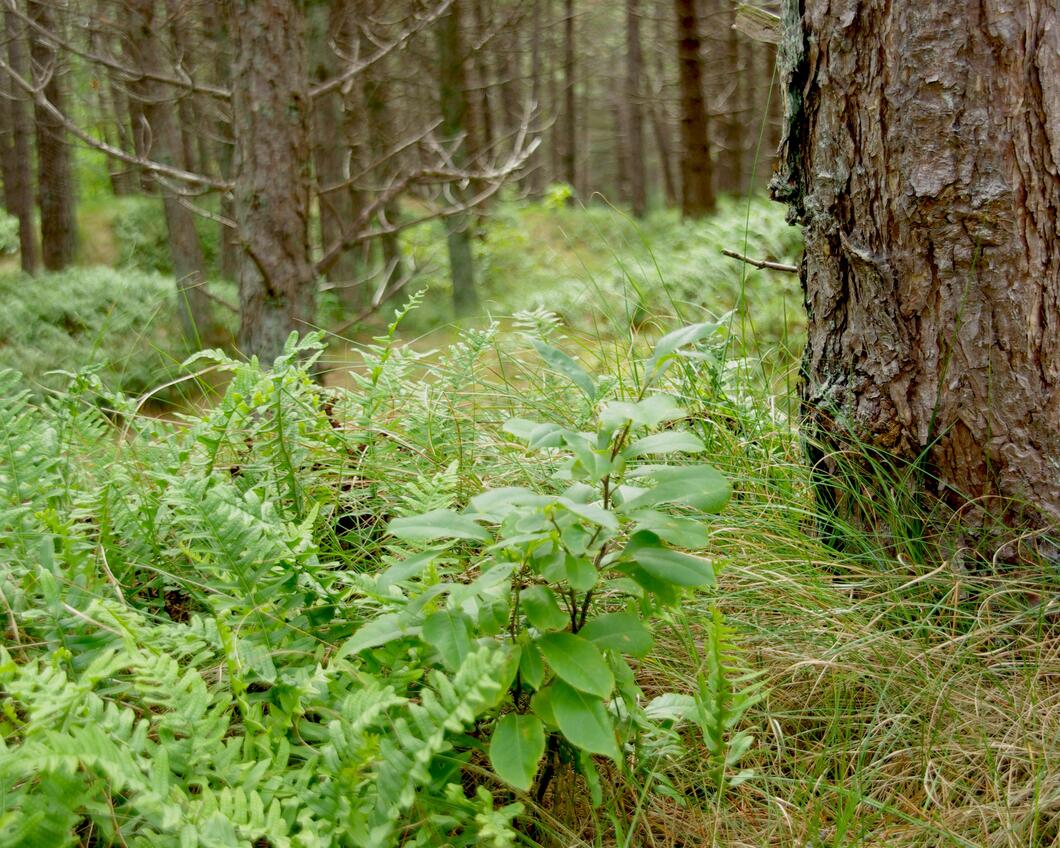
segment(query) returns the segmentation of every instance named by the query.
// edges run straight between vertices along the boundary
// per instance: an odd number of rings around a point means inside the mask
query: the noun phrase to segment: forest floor
[[[239,621],[237,642],[279,632],[256,622],[265,606],[272,620],[296,622],[303,613],[269,601],[241,608],[231,591],[189,481],[203,473],[205,449],[219,488],[251,486],[290,520],[254,531],[290,548],[305,569],[298,593],[313,594],[316,560],[339,563],[325,587],[352,606],[379,611],[364,588],[394,552],[380,536],[379,518],[440,506],[458,508],[483,489],[519,484],[544,491],[555,485],[556,459],[515,450],[501,425],[513,414],[583,429],[591,410],[566,377],[540,360],[535,342],[566,350],[609,397],[620,397],[662,332],[685,322],[722,318],[718,330],[695,348],[666,389],[687,411],[687,424],[707,448],[703,457],[732,483],[733,498],[721,513],[703,520],[718,583],[660,612],[653,628],[655,647],[633,666],[645,703],[668,692],[695,698],[709,676],[715,611],[732,630],[731,670],[755,674],[760,696],[723,731],[753,736],[719,785],[710,734],[691,721],[660,737],[652,767],[600,765],[602,796],[594,806],[587,778],[567,768],[539,800],[520,794],[526,809],[516,844],[637,848],[919,846],[1034,848],[1060,844],[1060,633],[1056,578],[1016,535],[1006,562],[970,564],[928,506],[879,479],[849,484],[876,533],[839,527],[839,544],[823,543],[795,417],[794,376],[803,328],[796,281],[776,274],[751,274],[719,256],[721,246],[764,258],[791,259],[794,245],[766,207],[734,205],[708,225],[687,225],[665,214],[638,226],[612,211],[508,204],[483,223],[477,250],[484,298],[503,319],[460,326],[447,323],[442,239],[427,230],[409,235],[406,250],[429,294],[389,340],[382,318],[329,348],[324,392],[293,372],[281,380],[236,370],[232,384],[213,383],[212,397],[171,401],[195,412],[177,423],[141,418],[133,408],[102,414],[115,399],[83,407],[84,394],[17,396],[6,383],[0,442],[12,448],[0,464],[0,587],[8,621],[5,645],[19,665],[0,663],[0,684],[26,699],[31,668],[61,667],[72,679],[123,639],[140,652],[171,644],[197,620]],[[130,826],[149,828],[129,777],[125,795],[101,791],[94,759],[70,773],[53,757],[34,780],[13,779],[19,746],[58,744],[80,718],[30,710],[0,720],[0,789],[12,799],[0,814],[0,836],[17,832],[33,809],[67,809],[46,787],[66,785],[76,821],[123,806]],[[209,695],[234,715],[248,717],[265,684],[241,688],[219,673],[225,650],[205,638],[180,661],[214,684]],[[5,361],[38,375],[67,364],[68,337],[40,333],[32,357],[4,339]],[[309,649],[301,641],[271,652],[272,679],[309,687],[300,674],[342,642]],[[105,696],[157,721],[160,687],[118,675]],[[95,253],[111,262],[122,253],[110,219],[90,220]],[[290,394],[291,430],[268,430],[273,384]],[[118,366],[98,373],[128,377],[145,347],[117,351]],[[56,540],[52,584],[34,562],[43,539]],[[186,816],[202,814],[201,792],[170,789]],[[338,538],[337,510],[353,496],[362,509]],[[213,763],[248,755],[217,739]],[[137,291],[172,283],[137,269]],[[137,326],[156,308],[149,299],[128,308]],[[400,681],[401,670],[382,648],[374,661]],[[331,399],[341,417],[334,434],[321,411]],[[299,432],[296,457],[284,453],[283,432]],[[168,354],[142,384],[176,367]],[[102,356],[99,344],[78,344],[78,357]],[[32,492],[15,484],[33,468]],[[78,698],[101,683],[85,676]],[[734,677],[730,695],[752,684]],[[466,773],[489,768],[479,756]],[[115,322],[113,302],[98,314]],[[102,275],[91,292],[114,285]],[[145,349],[164,350],[160,335]],[[272,515],[258,502],[256,518]]]

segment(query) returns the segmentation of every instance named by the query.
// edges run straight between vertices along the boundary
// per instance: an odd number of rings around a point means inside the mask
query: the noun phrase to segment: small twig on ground
[[[722,252],[725,256],[736,259],[760,269],[766,269],[795,274],[800,273],[797,266],[784,263],[753,259],[731,250],[723,249]]]

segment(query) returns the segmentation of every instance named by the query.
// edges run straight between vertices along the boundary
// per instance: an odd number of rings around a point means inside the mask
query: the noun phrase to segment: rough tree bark
[[[241,312],[239,347],[245,355],[257,355],[268,365],[282,350],[285,339],[293,331],[304,333],[313,327],[315,300],[314,270],[310,258],[308,225],[309,217],[310,181],[307,165],[310,160],[308,82],[303,6],[298,0],[236,0],[230,20],[234,53],[232,79],[232,110],[235,145],[233,169],[235,186],[233,196],[240,251],[238,274]]]
[[[674,0],[674,9],[677,28],[677,46],[681,107],[681,137],[682,141],[681,164],[682,185],[681,198],[682,214],[687,217],[700,217],[713,211],[716,204],[713,183],[713,170],[709,139],[708,119],[703,92],[703,75],[699,26],[695,0]]]
[[[443,137],[453,147],[452,162],[457,168],[465,168],[469,162],[466,146],[468,107],[466,76],[461,27],[461,0],[454,0],[449,9],[439,20],[437,30],[440,97]],[[466,210],[445,217],[454,309],[456,316],[473,314],[479,307],[475,286],[470,231],[470,215]],[[458,204],[464,202],[461,191],[454,187],[453,191]]]
[[[920,471],[919,487],[964,510],[966,520],[997,513],[1045,524],[1060,521],[1060,23],[1051,4],[994,0],[923,3],[910,0],[787,0],[781,59],[787,87],[787,123],[782,168],[773,181],[774,196],[789,204],[791,217],[804,226],[806,245],[802,271],[810,327],[802,392],[807,432],[823,449],[816,466],[825,482],[837,466],[830,449],[843,447],[849,435]]]
[[[159,181],[158,188],[163,200],[169,247],[177,289],[178,313],[185,339],[192,343],[213,343],[216,333],[211,324],[211,304],[203,287],[205,276],[205,261],[195,225],[195,213],[182,203],[174,188]],[[186,160],[182,136],[176,113],[175,102],[177,94],[172,87],[146,76],[132,81],[129,87],[131,95],[140,101],[147,127],[145,152],[147,156],[161,163],[191,170]],[[159,29],[166,23],[153,0],[129,0],[125,7],[128,30],[126,45],[130,66],[144,73],[162,74],[166,72]]]
[[[8,211],[19,219],[20,262],[22,270],[31,274],[36,272],[38,264],[38,255],[34,217],[34,200],[32,175],[32,124],[26,96],[13,90],[3,95],[11,98],[8,102],[8,116],[11,133],[10,152],[13,167],[10,174],[5,171],[5,192],[10,195]],[[28,78],[28,52],[23,36],[23,26],[13,11],[7,11],[5,15],[8,61],[13,70],[24,78]]]
[[[60,270],[73,262],[77,245],[77,233],[75,215],[75,189],[70,150],[62,123],[38,103],[35,110],[42,260],[48,270]],[[65,99],[63,71],[58,52],[36,29],[29,30],[30,51],[36,84],[43,84],[43,94],[51,104],[61,111],[65,111]],[[32,0],[27,5],[29,17],[44,31],[55,31],[57,25],[51,3]]]
[[[642,94],[643,63],[640,30],[640,0],[626,0],[626,56],[627,60],[625,86],[627,118],[627,151],[629,190],[632,213],[637,218],[643,217],[646,211],[646,173],[645,169]]]

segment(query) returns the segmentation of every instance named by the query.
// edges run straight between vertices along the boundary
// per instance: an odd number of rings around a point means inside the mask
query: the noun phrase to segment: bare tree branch
[[[232,187],[231,183],[181,169],[128,153],[118,148],[94,138],[71,120],[44,95],[43,88],[30,82],[16,72],[4,59],[0,56],[0,70],[5,71],[15,84],[31,96],[35,103],[63,125],[65,130],[87,145],[121,161],[146,169],[158,175],[196,186],[200,186],[214,190],[229,191]]]

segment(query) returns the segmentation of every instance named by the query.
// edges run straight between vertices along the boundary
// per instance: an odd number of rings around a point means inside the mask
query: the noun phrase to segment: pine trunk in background
[[[704,98],[700,32],[695,0],[673,0],[677,32],[677,48],[681,109],[681,136],[682,140],[681,163],[682,184],[681,201],[682,214],[687,217],[702,217],[715,209],[715,198],[707,113]]]
[[[530,70],[531,89],[530,94],[533,110],[529,119],[536,124],[544,113],[542,77],[543,73],[542,50],[542,10],[543,0],[531,0],[532,27],[531,31]],[[536,197],[543,193],[547,180],[547,175],[544,169],[543,142],[529,160],[527,169],[526,186],[531,196]]]
[[[208,173],[208,161],[204,158],[200,161],[198,141],[205,135],[197,130],[198,124],[194,106],[194,98],[186,92],[174,91],[175,102],[174,119],[177,125],[181,143],[181,157],[186,169],[193,172]],[[179,68],[189,74],[194,74],[195,64],[191,49],[191,40],[188,33],[186,17],[191,6],[188,0],[165,0],[166,17],[172,48],[172,53]],[[162,61],[160,56],[156,61]]]
[[[316,176],[321,252],[326,254],[330,247],[348,238],[360,204],[349,184],[346,165],[350,158],[351,141],[342,130],[347,126],[342,89],[336,89],[313,99],[311,117],[313,160]],[[312,78],[318,84],[338,74],[338,64],[333,41],[345,46],[347,42],[344,31],[348,17],[346,0],[332,0],[327,5],[310,7]],[[360,275],[357,248],[349,248],[342,251],[326,274],[327,279],[338,286],[343,302],[357,308],[363,301],[363,291],[354,286]]]
[[[26,97],[20,93],[5,93],[10,99],[7,104],[10,133],[10,154],[13,167],[10,175],[5,171],[5,192],[8,196],[8,211],[19,219],[20,262],[22,270],[33,275],[38,267],[38,253],[34,214],[32,121]],[[5,15],[8,62],[14,71],[25,79],[29,78],[29,64],[28,49],[23,37],[24,27],[13,11],[7,11]]]
[[[665,60],[662,47],[670,42],[666,35],[666,17],[659,13],[656,17],[655,38],[656,43],[653,50],[654,79],[649,80],[651,95],[649,99],[649,110],[657,152],[666,205],[672,207],[679,205],[679,194],[671,140],[671,122],[664,95],[668,86]]]
[[[805,256],[801,267],[809,321],[802,393],[806,431],[817,446],[818,493],[845,518],[857,507],[831,486],[840,451],[855,437],[901,467],[915,486],[962,509],[960,524],[974,523],[989,513],[1054,525],[1060,518],[1060,61],[1060,26],[1050,5],[984,0],[980,3],[873,0],[834,6],[788,0],[781,54],[789,104],[782,168],[773,181],[774,194],[805,228]]]
[[[495,140],[492,94],[493,86],[487,53],[491,46],[487,41],[489,22],[486,7],[482,0],[471,0],[466,7],[468,14],[462,17],[462,25],[466,25],[470,31],[470,38],[466,40],[472,45],[483,42],[479,48],[465,46],[465,50],[469,55],[464,58],[468,62],[475,95],[473,102],[469,99],[466,129],[469,161],[475,163],[493,147]]]
[[[577,187],[578,131],[576,101],[576,76],[575,7],[574,0],[565,0],[564,11],[564,105],[562,113],[561,178],[573,188]]]
[[[215,43],[212,58],[209,64],[210,82],[216,85],[227,85],[230,75],[230,46],[229,3],[217,4],[204,4],[202,8],[203,26],[211,35]],[[210,159],[222,179],[232,179],[234,149],[231,125],[217,104],[210,104],[211,110],[207,120],[212,148]],[[226,192],[221,195],[220,208],[223,221],[218,223],[219,231],[219,271],[224,279],[235,280],[238,275],[239,257],[238,234],[235,227],[227,225],[236,218],[231,193]]]
[[[50,270],[60,270],[73,262],[77,246],[76,208],[75,188],[70,149],[62,122],[37,103],[35,110],[42,260],[44,267]],[[64,67],[53,47],[34,29],[28,29],[34,81],[43,85],[43,93],[47,100],[61,112],[65,112]],[[43,31],[57,31],[50,2],[30,1],[27,8],[30,17]]]
[[[369,152],[371,160],[380,162],[382,182],[384,186],[396,177],[393,156],[387,156],[389,146],[392,142],[388,135],[391,126],[389,76],[386,72],[385,58],[366,68],[363,77],[363,98],[365,109]],[[405,266],[398,233],[387,233],[379,238],[383,263],[383,277],[379,283],[380,291],[386,291],[405,276]],[[400,207],[398,201],[385,204],[383,213],[379,218],[379,228],[385,229],[398,223],[400,218]]]
[[[745,141],[749,128],[753,131],[756,121],[746,95],[751,83],[749,77],[750,67],[741,63],[740,35],[734,26],[736,10],[727,6],[717,12],[723,23],[725,34],[723,60],[728,73],[723,77],[724,95],[722,130],[724,139],[724,150],[719,164],[717,184],[720,190],[729,194],[738,195],[747,190],[743,168]]]
[[[165,24],[165,18],[157,14],[158,9],[154,0],[128,0],[123,9],[127,15],[128,36],[125,46],[129,65],[145,73],[129,83],[130,96],[139,101],[146,124],[145,155],[159,163],[189,170],[174,107],[176,93],[172,87],[151,78],[148,74],[163,74],[166,69],[162,64],[164,53],[159,31]],[[178,312],[184,337],[191,344],[212,343],[216,338],[211,324],[211,304],[203,287],[205,278],[205,262],[195,226],[195,213],[183,205],[172,187],[158,180],[157,189],[163,200],[169,247],[177,290]]]
[[[437,38],[439,62],[439,85],[443,140],[452,150],[452,162],[458,168],[466,168],[468,156],[465,146],[468,115],[468,103],[464,52],[461,25],[461,0],[453,0],[449,9],[440,19],[437,26]],[[454,311],[458,317],[475,313],[479,307],[475,285],[471,241],[469,212],[461,210],[445,217]],[[459,204],[465,200],[460,190],[454,186],[453,193]]]
[[[310,161],[308,79],[303,5],[297,0],[238,0],[233,4],[230,22],[234,54],[232,73],[232,110],[235,145],[233,199],[240,251],[238,271],[241,319],[239,346],[244,355],[255,355],[268,365],[281,352],[286,338],[293,330],[303,334],[312,329],[315,315],[315,280],[309,245],[310,178],[306,164]]]
[[[643,217],[647,208],[644,146],[642,90],[643,63],[640,30],[640,0],[626,0],[626,68],[625,93],[627,116],[627,143],[629,192],[632,212],[635,217]]]

